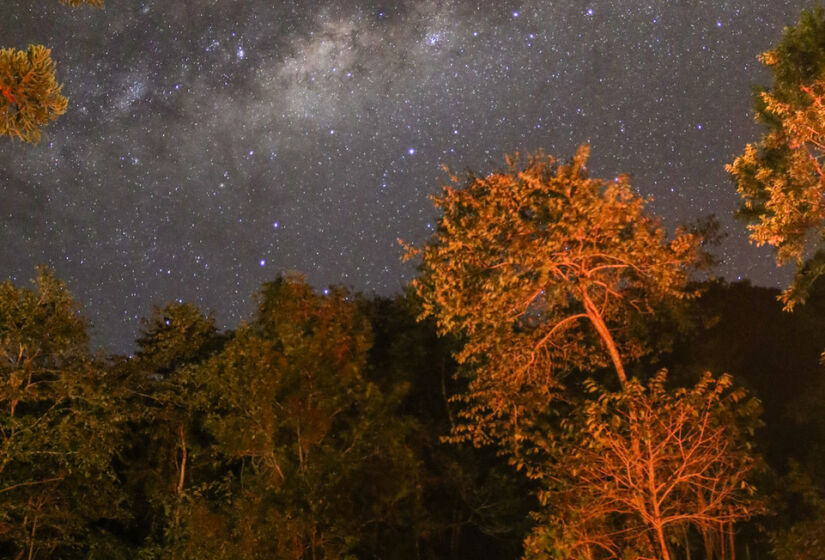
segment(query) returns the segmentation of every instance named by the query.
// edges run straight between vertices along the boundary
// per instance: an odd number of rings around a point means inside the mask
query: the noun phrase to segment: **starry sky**
[[[93,344],[108,351],[130,352],[142,316],[150,314],[152,305],[179,299],[215,312],[220,326],[232,327],[253,311],[251,294],[282,271],[300,271],[318,290],[335,283],[383,296],[398,293],[414,273],[414,265],[401,263],[398,237],[421,244],[432,234],[435,213],[428,198],[446,180],[441,165],[485,173],[503,166],[505,153],[543,150],[565,160],[583,141],[592,143],[591,176],[609,178],[627,172],[639,193],[654,197],[653,209],[669,228],[714,212],[728,235],[719,251],[719,273],[729,279],[748,278],[759,285],[778,285],[789,280],[789,272],[775,267],[770,251],[749,247],[744,226],[731,217],[739,200],[723,167],[760,134],[750,111],[751,85],[768,83],[769,75],[754,57],[772,46],[810,3],[798,0],[401,0],[397,1],[325,0],[107,0],[106,10],[66,8],[53,0],[3,0],[0,46],[21,48],[39,42],[51,48],[70,106],[67,114],[47,127],[39,146],[0,138],[0,277],[25,286],[37,264],[49,264],[68,284],[92,324]]]

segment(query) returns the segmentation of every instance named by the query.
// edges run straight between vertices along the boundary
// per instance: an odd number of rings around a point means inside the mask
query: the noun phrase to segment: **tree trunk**
[[[182,454],[181,459],[180,472],[178,484],[176,489],[178,496],[182,492],[184,485],[187,460],[188,455],[184,428],[183,424],[179,424],[179,430],[180,442]]]
[[[714,551],[711,532],[705,527],[703,527],[702,532],[704,546],[705,550],[706,560],[713,560],[714,556],[715,556]]]
[[[720,521],[719,524],[718,534],[719,538],[719,556],[720,560],[726,560],[726,556],[725,547],[726,549],[724,523]]]
[[[661,525],[656,525],[654,528],[660,548],[661,552],[661,556],[662,560],[670,560],[670,555],[665,538]]]
[[[460,514],[459,510],[453,507],[452,514],[452,521],[450,529],[450,558],[454,560],[458,558],[461,528],[461,521],[459,518]]]
[[[453,414],[450,405],[449,399],[447,395],[446,382],[446,368],[445,359],[442,359],[441,366],[441,388],[444,405],[450,424],[451,430],[455,428],[455,424]]]
[[[38,517],[34,517],[33,522],[32,529],[29,538],[29,544],[28,557],[27,555],[28,560],[33,560],[34,556],[35,548],[35,536],[37,528]]]
[[[627,384],[627,377],[615,342],[607,326],[604,321],[598,308],[588,295],[587,288],[583,286],[581,289],[582,300],[585,306],[585,310],[588,317],[594,326],[602,340],[611,358],[622,388],[625,388]]]
[[[300,419],[296,423],[296,433],[298,450],[299,460],[299,469],[301,473],[305,472],[304,461],[304,456],[302,442],[300,424]]]

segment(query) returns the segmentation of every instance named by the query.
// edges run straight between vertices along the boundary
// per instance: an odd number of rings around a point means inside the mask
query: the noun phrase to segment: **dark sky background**
[[[400,263],[399,237],[422,244],[431,233],[435,215],[427,195],[437,192],[445,177],[440,165],[486,173],[502,166],[505,153],[539,149],[566,159],[582,141],[592,143],[591,175],[605,177],[627,172],[640,193],[655,197],[654,209],[669,227],[715,212],[729,236],[721,248],[719,274],[772,286],[788,281],[789,273],[776,268],[769,251],[748,247],[744,226],[731,218],[739,200],[722,166],[759,135],[750,112],[751,85],[769,80],[755,56],[773,45],[809,2],[785,0],[609,0],[445,1],[107,0],[106,10],[66,8],[54,0],[3,0],[0,46],[22,48],[33,42],[51,46],[70,111],[49,127],[37,147],[0,137],[0,277],[25,286],[38,263],[50,264],[67,283],[93,324],[94,343],[110,351],[127,352],[151,306],[179,298],[216,312],[220,326],[232,326],[252,312],[251,293],[281,271],[299,270],[319,289],[333,283],[383,295],[396,294],[414,273],[413,265]]]

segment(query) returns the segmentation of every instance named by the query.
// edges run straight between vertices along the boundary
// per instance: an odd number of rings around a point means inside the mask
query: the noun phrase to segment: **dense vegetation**
[[[390,299],[368,297],[335,287],[319,295],[298,276],[279,277],[260,287],[255,315],[232,330],[219,331],[212,316],[190,304],[169,303],[143,320],[133,357],[91,354],[86,323],[64,283],[49,268],[40,268],[30,287],[0,284],[0,556],[17,559],[130,558],[302,559],[371,558],[735,558],[820,559],[825,545],[825,383],[819,360],[825,346],[825,255],[821,247],[825,221],[825,11],[807,12],[762,59],[774,72],[774,87],[756,93],[756,113],[768,131],[728,167],[744,202],[754,242],[774,245],[779,263],[796,262],[798,277],[786,292],[697,278],[711,260],[712,223],[667,234],[624,176],[608,181],[588,177],[586,145],[567,163],[539,153],[486,176],[455,177],[433,201],[441,212],[436,232],[423,248],[406,245],[406,258],[420,260],[419,273],[406,294]],[[42,126],[66,109],[47,48],[33,45],[28,51],[0,50],[0,133],[36,142]],[[97,0],[62,0],[69,5],[101,5]]]
[[[467,390],[450,355],[461,343],[437,336],[434,323],[415,321],[420,308],[416,297],[364,298],[339,290],[318,296],[298,278],[280,278],[261,287],[256,315],[233,331],[217,332],[211,318],[190,305],[174,303],[158,309],[143,323],[137,352],[132,358],[89,354],[84,322],[63,284],[43,269],[30,287],[0,286],[0,332],[2,336],[2,425],[0,555],[12,558],[409,558],[484,558],[553,557],[548,545],[563,516],[593,514],[599,501],[583,478],[527,478],[494,448],[441,442],[460,421],[463,404],[449,400]],[[675,386],[701,400],[724,389],[714,380],[696,389],[706,370],[728,371],[734,384],[759,397],[764,411],[749,457],[762,463],[749,480],[764,508],[748,522],[736,523],[733,538],[737,554],[760,558],[814,558],[824,522],[825,382],[817,359],[825,344],[825,290],[815,288],[807,304],[791,314],[782,312],[776,290],[713,281],[680,314],[681,320],[658,329],[672,344],[654,362],[636,361],[627,371],[633,378],[668,367],[670,376],[653,376],[649,393],[634,381],[629,396],[655,399],[656,418],[674,418]],[[567,452],[556,465],[559,475],[576,466],[586,471],[611,441],[589,436],[601,416],[631,409],[615,391],[575,412],[573,402],[588,395],[583,385],[553,405],[557,417],[569,411],[572,423],[589,428],[558,436]],[[723,546],[718,536],[687,530],[673,533],[672,554],[690,546],[694,557]],[[592,372],[593,379],[611,383],[615,373],[606,367]],[[742,412],[752,424],[756,410]]]

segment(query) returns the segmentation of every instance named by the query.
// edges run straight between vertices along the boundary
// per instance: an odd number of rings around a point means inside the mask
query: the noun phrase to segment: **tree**
[[[142,320],[142,328],[137,342],[138,346],[137,359],[144,371],[160,379],[172,377],[176,371],[184,365],[198,363],[216,349],[218,338],[214,317],[205,315],[192,304],[174,302],[162,307],[154,307],[150,318]]]
[[[40,138],[40,127],[55,119],[66,112],[68,100],[61,93],[62,86],[57,83],[55,76],[55,66],[50,55],[50,50],[41,45],[30,45],[27,51],[17,50],[12,48],[0,49],[0,134],[16,137],[25,142],[37,143]]]
[[[131,447],[127,450],[132,460],[125,466],[124,478],[129,481],[133,501],[131,505],[145,556],[157,549],[159,555],[182,537],[181,518],[187,507],[191,489],[220,478],[213,468],[208,444],[199,436],[203,431],[199,405],[202,399],[197,384],[191,382],[188,371],[220,351],[225,339],[215,328],[214,317],[205,315],[192,304],[170,303],[163,307],[155,307],[150,317],[143,320],[136,356],[129,364],[130,375],[124,383],[129,397],[122,403],[132,416]]]
[[[34,558],[44,554],[61,555],[72,549],[88,550],[101,521],[122,516],[118,506],[121,496],[115,482],[112,459],[118,448],[120,419],[113,404],[104,369],[89,358],[85,325],[70,294],[50,270],[40,268],[33,289],[18,289],[8,282],[0,285],[0,554],[10,558]]]
[[[693,388],[670,390],[666,388],[666,371],[661,371],[645,386],[634,378],[620,392],[611,392],[591,382],[587,388],[594,398],[587,401],[574,417],[565,422],[567,430],[552,470],[540,478],[547,484],[539,496],[546,508],[543,521],[526,542],[527,558],[603,558],[626,557],[630,552],[643,557],[671,558],[673,544],[682,541],[690,557],[690,528],[703,537],[706,557],[713,558],[714,536],[720,548],[733,551],[733,524],[762,511],[762,503],[754,497],[755,488],[748,481],[757,463],[749,442],[758,423],[760,405],[756,399],[745,399],[744,390],[731,390],[732,380],[728,375],[715,379],[707,372]]]
[[[370,378],[386,392],[397,386],[408,387],[398,413],[414,420],[411,447],[421,465],[418,480],[422,501],[395,534],[386,533],[372,552],[373,557],[449,559],[456,560],[467,558],[512,559],[520,556],[523,537],[531,526],[529,512],[536,508],[535,483],[512,470],[506,459],[490,448],[479,449],[469,445],[444,445],[442,438],[450,429],[454,417],[449,397],[462,390],[463,380],[454,379],[455,363],[451,356],[456,341],[437,335],[434,321],[416,321],[420,308],[417,298],[408,290],[406,294],[392,299],[374,298],[360,301],[371,321],[374,340],[368,356]]]
[[[804,300],[813,281],[825,271],[825,254],[821,251],[825,225],[825,103],[825,10],[820,7],[812,11],[803,11],[797,25],[785,29],[782,39],[775,48],[761,54],[758,59],[771,70],[774,79],[771,88],[758,90],[754,104],[756,119],[767,129],[758,142],[747,145],[743,153],[727,167],[744,202],[741,214],[755,223],[749,225],[751,242],[776,247],[776,258],[779,265],[795,262],[797,274],[793,284],[782,294],[781,299],[789,310]]]
[[[645,212],[645,200],[633,194],[626,176],[610,182],[587,178],[588,147],[582,146],[569,164],[561,165],[539,154],[530,158],[524,170],[508,160],[510,170],[479,178],[471,175],[464,189],[447,188],[434,202],[443,212],[436,235],[423,251],[408,248],[407,257],[422,256],[421,274],[413,284],[425,307],[421,317],[434,317],[442,334],[460,335],[465,346],[456,356],[471,378],[461,425],[452,439],[499,444],[517,467],[546,486],[540,496],[552,515],[536,514],[542,524],[526,544],[532,557],[600,557],[593,548],[617,554],[631,542],[635,551],[668,560],[672,525],[682,530],[692,522],[707,535],[748,516],[757,509],[738,492],[751,489],[744,480],[753,460],[740,451],[748,446],[733,428],[727,429],[713,403],[721,402],[731,380],[706,378],[693,390],[666,391],[662,373],[646,387],[625,372],[624,360],[639,358],[651,348],[644,335],[644,325],[664,303],[693,295],[687,284],[690,271],[700,262],[702,235],[681,229],[668,241],[660,224]],[[562,376],[572,371],[594,371],[611,364],[621,390],[614,392],[590,386],[593,398],[581,400],[571,391],[562,392]],[[558,433],[559,424],[570,428],[565,437]]]
[[[788,527],[775,531],[771,536],[772,552],[774,557],[780,560],[815,560],[825,548],[825,493],[818,483],[796,463],[792,461],[790,471],[783,480],[784,492],[796,497],[797,510],[805,511],[807,516]]]
[[[490,428],[494,439],[509,438],[516,451],[530,429],[531,413],[544,409],[561,387],[561,374],[572,369],[591,370],[611,363],[622,387],[628,382],[623,360],[640,357],[646,350],[636,318],[650,314],[662,300],[691,295],[684,287],[699,254],[700,236],[681,230],[668,242],[659,222],[646,214],[645,200],[633,193],[626,176],[610,182],[587,177],[588,146],[581,146],[570,163],[560,165],[551,157],[532,155],[523,169],[508,157],[509,170],[482,177],[470,176],[464,189],[447,186],[433,202],[443,213],[434,237],[423,250],[408,248],[406,258],[423,257],[419,276],[412,284],[423,301],[423,317],[434,316],[441,334],[463,335],[464,346],[456,360],[472,369],[467,408],[461,413],[467,422],[458,432],[478,443],[491,443]]]
[[[10,48],[0,49],[0,134],[19,138],[22,142],[38,143],[41,136],[40,128],[66,112],[68,99],[61,94],[62,86],[56,82],[55,65],[51,58],[51,51],[42,45],[31,44],[26,51]],[[103,0],[59,0],[63,4],[73,6],[88,5],[103,8]]]
[[[185,371],[188,394],[198,395],[203,434],[211,439],[212,459],[221,465],[223,479],[190,490],[189,508],[183,517],[184,537],[164,557],[329,559],[364,555],[376,537],[395,523],[404,503],[417,499],[417,463],[405,442],[409,429],[396,412],[404,387],[385,392],[365,378],[366,359],[371,340],[370,325],[344,291],[334,290],[327,296],[318,296],[299,278],[281,278],[262,287],[256,320],[238,329],[219,354]]]

